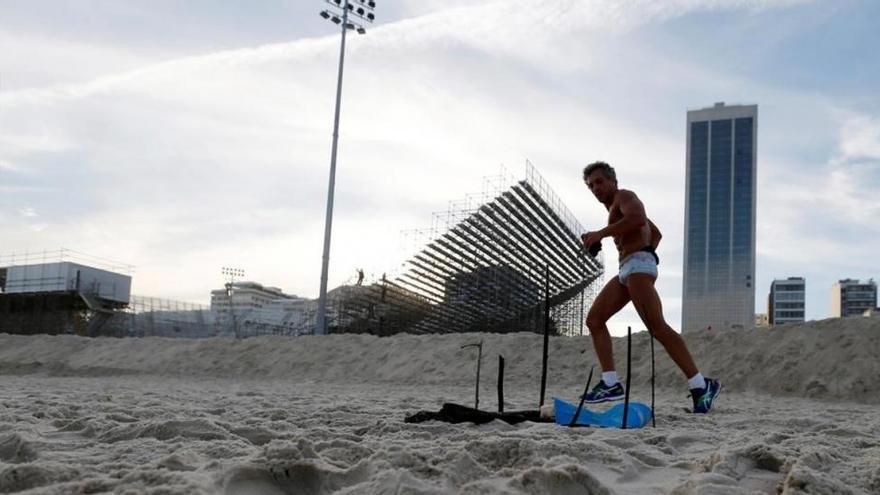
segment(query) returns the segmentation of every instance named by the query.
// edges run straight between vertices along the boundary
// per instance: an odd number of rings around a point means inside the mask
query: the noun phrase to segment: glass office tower
[[[717,102],[713,107],[687,112],[687,125],[685,231],[683,286],[682,330],[686,332],[706,328],[753,327],[755,319],[755,273],[757,105],[729,106]]]

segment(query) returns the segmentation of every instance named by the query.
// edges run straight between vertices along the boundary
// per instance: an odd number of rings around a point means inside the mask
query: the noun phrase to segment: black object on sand
[[[497,419],[510,424],[517,424],[525,421],[554,423],[553,418],[541,418],[539,410],[516,411],[503,413],[484,411],[452,403],[444,403],[439,412],[427,411],[421,411],[406,417],[404,421],[408,423],[418,423],[436,420],[451,423],[459,423],[468,422],[478,424],[485,424]]]

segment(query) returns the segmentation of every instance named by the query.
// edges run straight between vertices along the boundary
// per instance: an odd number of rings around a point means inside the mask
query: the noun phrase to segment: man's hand
[[[605,235],[600,230],[595,232],[589,232],[582,234],[581,239],[586,249],[590,251],[592,246],[597,244],[601,247],[601,242]]]

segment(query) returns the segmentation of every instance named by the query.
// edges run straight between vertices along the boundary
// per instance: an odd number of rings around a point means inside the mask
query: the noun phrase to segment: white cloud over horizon
[[[605,214],[579,181],[583,164],[601,158],[617,166],[622,185],[637,190],[664,234],[659,288],[672,325],[680,323],[685,110],[720,100],[759,104],[759,301],[772,278],[806,274],[816,297],[807,304],[819,317],[828,292],[811,284],[852,276],[871,277],[870,266],[852,260],[878,248],[876,187],[880,157],[880,107],[855,108],[831,93],[821,94],[755,78],[732,67],[724,72],[699,64],[693,56],[668,50],[643,30],[694,15],[727,15],[732,23],[796,8],[808,2],[739,0],[702,2],[522,1],[403,3],[399,10],[421,16],[375,27],[365,36],[350,36],[346,57],[330,283],[342,283],[360,267],[377,276],[400,265],[399,231],[430,225],[431,213],[481,187],[481,177],[494,174],[502,163],[515,172],[530,158],[586,228],[603,223]],[[249,278],[305,296],[316,296],[319,276],[339,35],[191,55],[141,65],[119,48],[82,55],[83,45],[33,44],[44,60],[88,58],[87,80],[41,74],[33,85],[0,92],[0,253],[68,247],[138,265],[134,292],[204,302],[221,283],[220,266],[241,266]],[[634,312],[627,310],[615,322],[616,333],[629,324],[640,326]],[[617,271],[614,254],[606,256],[609,276]],[[39,219],[28,220],[22,211],[39,212]],[[839,260],[841,248],[853,255]]]

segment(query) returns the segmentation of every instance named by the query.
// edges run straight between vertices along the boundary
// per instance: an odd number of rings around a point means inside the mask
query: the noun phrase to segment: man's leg
[[[589,311],[586,322],[593,342],[594,348],[603,371],[607,372],[615,370],[612,343],[606,324],[608,320],[630,301],[630,296],[626,288],[615,275],[602,290],[593,303]]]
[[[654,286],[655,276],[642,273],[632,273],[627,279],[627,287],[634,306],[642,320],[654,336],[664,347],[669,355],[682,371],[688,380],[698,374],[698,370],[681,336],[677,333],[666,323],[662,313],[662,303]]]

